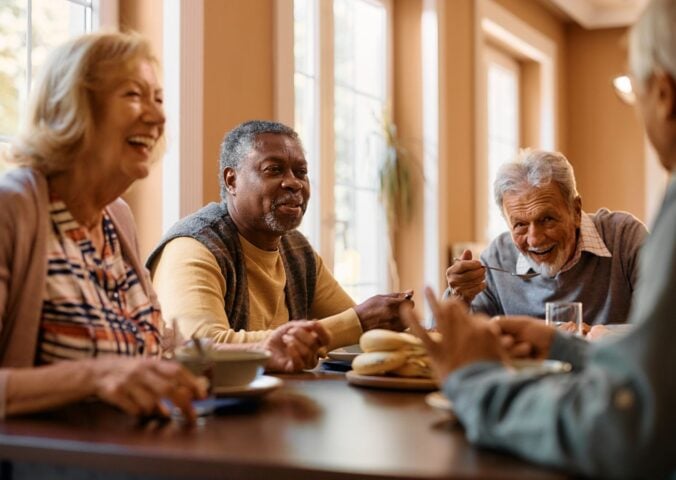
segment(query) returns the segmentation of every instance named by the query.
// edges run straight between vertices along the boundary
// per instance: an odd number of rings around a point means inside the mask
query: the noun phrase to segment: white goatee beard
[[[538,263],[527,254],[525,256],[527,262],[531,268],[542,276],[550,279],[556,277],[566,263],[568,256],[565,251],[559,249],[557,253],[556,257],[552,263]]]
[[[297,228],[301,224],[305,211],[303,208],[303,213],[298,220],[291,220],[287,222],[280,221],[277,217],[274,210],[265,214],[263,218],[265,223],[271,231],[277,234],[283,234],[287,232]]]

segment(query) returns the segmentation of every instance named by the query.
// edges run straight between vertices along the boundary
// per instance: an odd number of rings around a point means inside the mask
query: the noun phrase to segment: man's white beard
[[[561,270],[567,262],[568,256],[565,251],[559,249],[556,257],[552,263],[538,263],[527,254],[525,256],[527,262],[531,268],[545,278],[554,278]]]
[[[264,222],[272,232],[282,235],[298,227],[302,221],[303,216],[301,215],[300,219],[296,219],[285,222],[282,221],[276,216],[274,210],[265,214],[264,218]]]

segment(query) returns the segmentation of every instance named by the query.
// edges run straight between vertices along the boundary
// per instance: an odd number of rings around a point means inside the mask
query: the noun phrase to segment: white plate
[[[349,370],[346,374],[347,381],[351,384],[359,386],[363,386],[386,389],[425,391],[437,390],[438,386],[432,379],[420,378],[414,378],[390,376],[361,375]]]
[[[358,344],[342,347],[328,352],[328,357],[334,360],[345,361],[351,363],[354,358],[363,352]]]
[[[606,338],[616,338],[627,334],[635,327],[631,324],[609,324],[605,325],[596,325],[591,327],[590,331],[585,338],[591,341],[597,341]]]
[[[263,375],[257,378],[252,382],[246,385],[233,387],[214,387],[214,394],[219,397],[245,397],[262,396],[278,388],[283,385],[283,381],[276,377]]]
[[[436,409],[448,412],[453,412],[453,408],[452,403],[441,391],[438,391],[427,394],[425,398],[426,403],[430,406]]]
[[[625,333],[629,332],[633,327],[634,329],[634,324],[630,324],[626,323],[624,324],[605,324],[604,327],[614,332],[621,333]]]
[[[511,363],[507,368],[519,373],[540,374],[568,373],[572,370],[572,366],[568,363],[555,360],[512,360]]]

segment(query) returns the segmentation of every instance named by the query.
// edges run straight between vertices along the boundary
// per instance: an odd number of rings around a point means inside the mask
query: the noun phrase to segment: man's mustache
[[[304,199],[303,196],[299,195],[288,194],[277,198],[273,203],[273,209],[281,205],[286,205],[291,204],[295,206],[300,206],[304,211],[307,205],[307,200]]]

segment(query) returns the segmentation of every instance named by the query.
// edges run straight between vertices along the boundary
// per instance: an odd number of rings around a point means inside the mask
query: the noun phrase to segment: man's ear
[[[582,206],[581,197],[578,195],[579,196],[575,197],[573,205],[576,227],[580,228],[581,222],[581,215],[582,211],[581,204]]]
[[[660,69],[655,72],[653,80],[654,84],[653,85],[657,96],[656,101],[656,112],[661,119],[666,120],[672,120],[676,118],[676,80],[668,73],[661,69]]]
[[[226,167],[223,172],[224,184],[227,191],[230,195],[235,196],[236,194],[236,184],[237,174],[236,170],[230,167]]]

